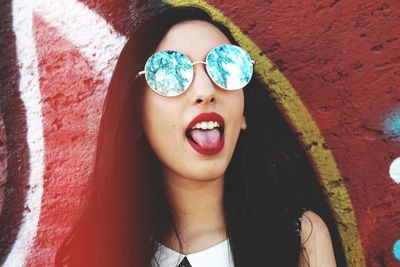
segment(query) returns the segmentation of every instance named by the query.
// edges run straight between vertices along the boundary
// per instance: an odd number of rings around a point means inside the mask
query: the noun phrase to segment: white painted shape
[[[43,123],[43,119],[41,107],[41,97],[39,83],[38,65],[34,38],[32,28],[32,1],[28,0],[14,0],[12,4],[13,28],[16,38],[16,48],[18,64],[20,71],[20,76],[19,87],[21,99],[26,111],[27,135],[27,142],[29,153],[29,175],[28,182],[30,189],[27,193],[24,205],[27,209],[22,213],[22,222],[15,242],[10,252],[7,257],[3,267],[20,266],[25,266],[25,260],[29,253],[35,238],[41,210],[41,202],[43,190],[44,158]]]
[[[389,170],[390,177],[397,183],[400,184],[400,157],[397,157],[391,164]]]
[[[5,267],[24,266],[36,236],[41,209],[41,204],[43,189],[44,157],[43,122],[37,58],[35,41],[33,33],[33,13],[38,14],[48,23],[55,28],[69,41],[78,47],[83,55],[91,61],[99,74],[104,77],[106,85],[109,81],[118,56],[123,46],[126,42],[126,38],[118,33],[100,16],[76,0],[38,0],[34,1],[24,0],[14,0],[12,9],[13,19],[13,29],[16,36],[16,44],[18,64],[20,68],[20,86],[21,98],[26,109],[27,133],[27,140],[29,151],[30,176],[29,181],[30,190],[28,190],[24,206],[29,207],[30,212],[24,212],[21,226],[15,242],[3,266]]]
[[[55,28],[69,41],[78,47],[81,53],[92,62],[97,71],[103,76],[107,86],[111,76],[117,59],[123,46],[127,41],[125,37],[114,30],[112,26],[102,17],[77,0],[34,0],[34,12],[39,15],[50,25]]]

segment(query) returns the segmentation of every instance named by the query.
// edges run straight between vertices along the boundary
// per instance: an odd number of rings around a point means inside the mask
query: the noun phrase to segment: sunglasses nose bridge
[[[196,61],[190,64],[193,66],[196,64],[202,64],[207,65],[207,63],[203,61]]]
[[[191,92],[193,92],[194,103],[198,104],[201,103],[210,103],[215,101],[215,89],[214,85],[207,72],[206,68],[202,69],[198,69],[193,73],[194,75],[193,80],[191,85],[192,87]],[[207,63],[203,61],[196,61],[192,63],[192,66],[199,64],[207,65]]]
[[[207,67],[206,69],[207,63],[208,62],[202,61],[196,61],[192,63],[191,63],[193,70],[193,75],[196,76],[196,72],[199,72],[200,70],[195,71],[194,69],[194,65],[198,64],[202,64],[206,67],[204,69],[204,73],[205,73],[207,78],[211,78],[210,77],[208,74]]]
[[[191,64],[193,69],[193,73],[195,77],[196,76],[195,72],[196,72],[194,69],[194,65],[199,64],[204,64],[202,65],[207,66],[207,62],[203,61],[196,61],[192,63]],[[210,78],[208,74],[207,68],[205,66],[204,71],[206,74],[208,78]],[[197,71],[199,71],[198,69]]]

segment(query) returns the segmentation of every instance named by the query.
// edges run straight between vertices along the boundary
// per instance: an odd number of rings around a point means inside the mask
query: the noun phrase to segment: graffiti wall
[[[145,15],[166,4],[176,5],[195,3],[206,8],[233,31],[240,44],[250,52],[257,62],[256,69],[277,99],[282,111],[295,130],[301,133],[301,141],[307,150],[322,184],[328,193],[329,202],[334,211],[349,266],[400,266],[400,2],[396,0],[382,1],[298,0],[196,1],[172,0],[168,2],[117,0],[113,1],[69,0],[1,0],[0,12],[0,261],[3,266],[52,266],[56,250],[80,214],[83,200],[88,188],[88,178],[93,160],[96,134],[105,93],[115,62],[131,28]]]

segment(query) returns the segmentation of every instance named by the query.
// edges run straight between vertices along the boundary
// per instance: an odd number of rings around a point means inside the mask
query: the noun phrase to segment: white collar
[[[160,267],[176,267],[183,259],[186,256],[188,260],[192,267],[201,267],[205,266],[210,267],[233,267],[234,265],[229,243],[227,238],[226,240],[211,247],[201,251],[194,253],[185,255],[171,249],[156,241],[159,245],[159,248],[154,255],[158,262]],[[152,262],[152,266],[158,266],[153,259]]]

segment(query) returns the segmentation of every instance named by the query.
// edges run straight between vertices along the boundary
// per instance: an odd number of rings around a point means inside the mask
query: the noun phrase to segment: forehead
[[[209,51],[216,46],[223,44],[230,44],[229,39],[217,28],[213,25],[207,22],[199,20],[192,20],[186,21],[177,24],[172,27],[163,38],[155,51],[168,50],[175,50],[187,55],[191,60],[203,60]]]

